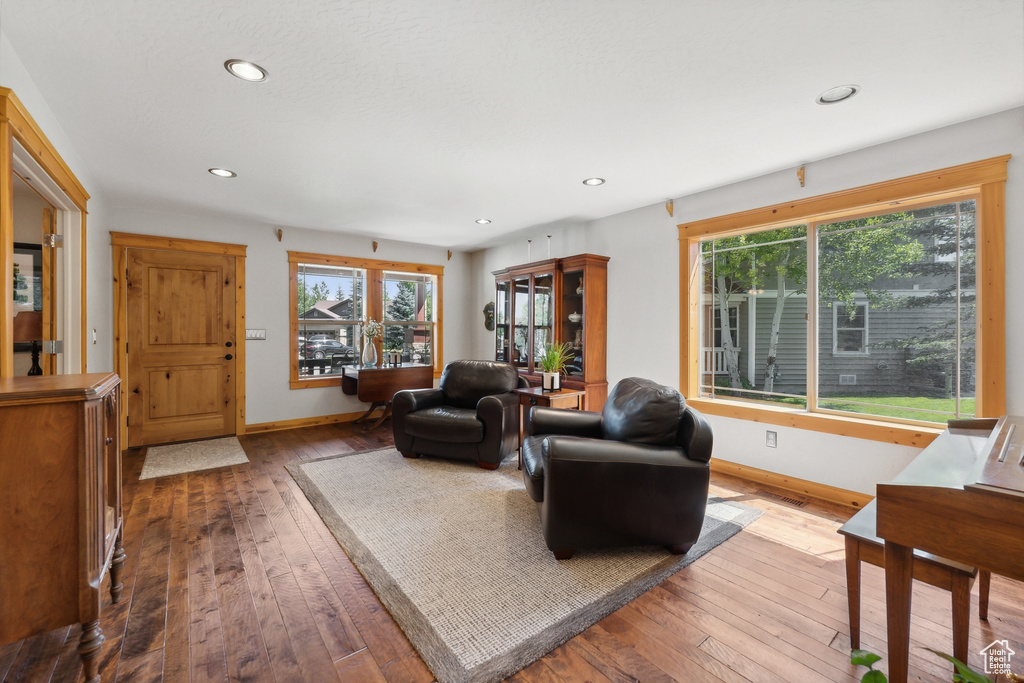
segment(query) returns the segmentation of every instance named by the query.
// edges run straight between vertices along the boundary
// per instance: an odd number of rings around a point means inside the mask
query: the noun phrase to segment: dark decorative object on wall
[[[42,312],[42,248],[41,244],[15,243],[13,258],[13,294],[15,315],[21,312]],[[26,338],[22,339],[15,334],[14,352],[26,352],[32,349],[31,339]],[[35,340],[40,340],[42,336],[38,336]]]
[[[483,309],[485,328],[489,331],[494,331],[495,327],[494,315],[495,309],[495,304],[493,301],[486,304]]]

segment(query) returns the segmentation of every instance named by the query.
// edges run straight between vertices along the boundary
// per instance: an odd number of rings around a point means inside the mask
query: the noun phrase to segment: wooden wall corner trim
[[[757,483],[819,500],[825,501],[853,509],[861,509],[875,497],[865,494],[805,480],[724,460],[713,458],[710,462],[711,471],[717,474],[722,474]]]
[[[361,416],[362,412],[338,414],[294,419],[252,424],[245,425],[245,434],[253,434],[284,430],[341,423],[354,421]]]

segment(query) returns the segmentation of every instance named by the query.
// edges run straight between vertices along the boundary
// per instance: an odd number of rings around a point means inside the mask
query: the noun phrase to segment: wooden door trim
[[[234,244],[147,235],[135,234],[111,231],[111,244],[123,248],[134,248],[150,250],[186,252],[216,255],[225,255],[245,257],[247,246]]]
[[[86,372],[87,301],[86,292],[87,280],[85,244],[87,205],[89,195],[37,123],[11,89],[0,86],[0,271],[10,272],[13,261],[13,212],[11,208],[13,193],[13,167],[14,141],[17,141],[58,187],[81,214],[81,278],[79,284],[81,291],[81,372]],[[0,377],[13,375],[12,318],[9,314],[13,283],[7,278],[0,278]]]
[[[241,245],[117,232],[111,231],[111,238],[114,292],[114,359],[115,371],[123,380],[127,378],[128,361],[125,346],[127,338],[127,252],[129,248],[159,251],[173,251],[215,255],[235,256],[235,329],[237,334],[235,348],[236,367],[235,390],[235,435],[245,435],[245,358],[245,258],[247,245]],[[120,388],[123,409],[121,417],[121,444],[128,444],[127,381],[122,381]]]

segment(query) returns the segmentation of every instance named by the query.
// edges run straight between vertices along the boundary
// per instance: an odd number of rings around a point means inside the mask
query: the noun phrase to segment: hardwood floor
[[[287,463],[391,445],[389,425],[367,432],[341,424],[241,437],[251,464],[139,482],[144,457],[139,449],[125,455],[125,588],[121,603],[103,608],[102,681],[316,681],[428,683],[434,678],[284,469]],[[850,666],[843,544],[836,530],[850,512],[812,501],[800,507],[740,480],[714,476],[712,494],[764,508],[766,515],[679,573],[515,675],[518,683],[660,681],[859,681],[864,670]],[[81,679],[77,625],[0,647],[0,678],[6,681],[75,681]],[[950,594],[927,586],[914,585],[911,664],[913,680],[951,681],[944,663],[921,647],[951,651]],[[1024,653],[1024,587],[993,576],[989,622],[977,619],[977,587],[972,600],[970,664],[981,667],[979,651],[995,639],[1008,639],[1012,650]],[[863,566],[862,646],[885,657],[884,576],[879,568]]]

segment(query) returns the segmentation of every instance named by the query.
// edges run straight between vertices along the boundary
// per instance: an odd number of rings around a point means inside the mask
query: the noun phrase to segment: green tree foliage
[[[416,319],[416,283],[400,280],[397,284],[397,290],[394,296],[386,300],[385,309],[385,321],[408,321]],[[404,347],[405,327],[398,325],[386,325],[383,344],[385,350],[400,350]]]
[[[901,275],[924,285],[925,295],[901,297],[895,303],[899,308],[912,309],[928,308],[949,311],[948,315],[936,316],[934,323],[920,328],[914,333],[885,343],[885,347],[906,349],[907,353],[907,368],[916,374],[925,377],[947,372],[956,367],[961,374],[961,388],[973,388],[973,369],[964,365],[972,363],[975,355],[976,269],[976,224],[975,201],[956,203],[913,211],[915,219],[909,229],[909,235],[923,245],[923,258],[906,265]],[[959,301],[960,321],[959,337],[954,312]],[[958,341],[960,348],[960,361],[957,356]],[[959,263],[956,257],[959,250]]]
[[[714,279],[712,284],[722,332],[722,344],[732,389],[742,388],[738,365],[738,350],[734,347],[727,314],[729,294],[761,291],[774,287],[776,299],[767,352],[763,361],[764,391],[773,392],[777,368],[777,353],[783,313],[789,297],[806,292],[807,274],[807,226],[799,225],[720,239],[703,243],[706,265]],[[848,304],[852,312],[855,292],[862,292],[875,304],[891,298],[886,290],[876,286],[879,281],[904,275],[911,264],[921,261],[924,249],[911,233],[906,212],[833,223],[819,227],[818,252],[818,295],[823,302],[838,300]]]

